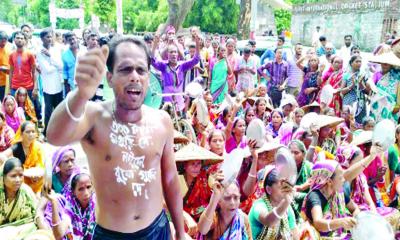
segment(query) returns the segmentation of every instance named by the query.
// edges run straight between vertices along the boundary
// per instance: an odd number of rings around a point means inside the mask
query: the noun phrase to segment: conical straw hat
[[[352,140],[351,145],[356,146],[362,145],[369,142],[373,142],[372,141],[373,132],[371,131],[360,131],[359,134],[353,136],[353,142]]]
[[[390,51],[390,52],[383,53],[383,54],[371,57],[370,63],[371,62],[382,64],[388,64],[394,66],[400,66],[400,58],[396,56],[394,52]],[[400,46],[398,47],[400,48]],[[400,51],[400,49],[398,50]],[[400,52],[399,53],[400,56]]]
[[[190,142],[188,138],[181,133],[181,132],[174,130],[174,144],[188,144]]]
[[[193,143],[189,143],[189,144],[185,146],[181,149],[175,153],[175,159],[177,163],[180,162],[199,160],[204,161],[203,163],[206,165],[218,163],[223,161],[223,157],[216,154],[208,150]]]
[[[394,53],[399,59],[400,57],[400,38],[397,38],[397,39],[393,41],[391,48],[392,47],[393,54]]]
[[[317,119],[316,123],[318,126],[320,128],[328,126],[333,127],[345,121],[344,120],[343,118],[342,118],[330,116],[324,115],[318,115],[318,119]]]

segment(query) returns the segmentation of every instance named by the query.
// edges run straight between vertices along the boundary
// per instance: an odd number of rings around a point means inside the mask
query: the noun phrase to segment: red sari
[[[331,68],[323,75],[322,80],[321,88],[327,84],[331,85],[335,90],[340,88],[342,80],[343,74],[343,70],[341,69],[338,71],[334,71],[333,67],[329,67]],[[342,100],[340,96],[340,94],[334,94],[333,99],[329,105],[329,107],[334,109],[335,111],[336,116],[340,116],[340,111],[342,108]],[[319,101],[319,96],[318,99]]]
[[[211,189],[208,185],[208,175],[206,171],[202,170],[199,175],[195,178],[189,187],[187,192],[183,199],[183,207],[186,212],[191,216],[197,223],[202,213],[208,205],[212,194]]]

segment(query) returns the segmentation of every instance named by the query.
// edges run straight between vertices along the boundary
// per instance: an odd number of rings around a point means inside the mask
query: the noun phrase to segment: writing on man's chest
[[[132,123],[124,124],[119,123],[113,120],[109,137],[112,144],[113,144],[121,148],[122,160],[129,167],[123,168],[118,164],[114,169],[117,184],[128,186],[129,183],[132,189],[134,197],[145,197],[145,199],[149,199],[148,192],[145,185],[156,179],[157,172],[155,168],[146,169],[144,163],[145,159],[145,155],[135,155],[134,150],[144,149],[149,148],[153,144],[152,139],[152,135],[156,127],[146,122],[146,123],[140,126]]]

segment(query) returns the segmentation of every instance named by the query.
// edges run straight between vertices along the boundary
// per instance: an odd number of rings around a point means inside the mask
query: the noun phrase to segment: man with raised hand
[[[78,87],[68,94],[64,102],[57,107],[50,120],[47,135],[50,143],[56,145],[66,145],[79,140],[87,156],[97,199],[96,226],[93,239],[170,239],[170,232],[168,220],[163,209],[164,198],[175,227],[177,239],[184,239],[184,230],[182,214],[182,197],[180,193],[177,173],[173,150],[173,128],[171,120],[167,113],[147,107],[143,103],[149,83],[150,56],[145,45],[142,41],[129,37],[114,38],[110,43],[109,49],[105,46],[88,51],[85,55],[79,58],[75,78]],[[108,69],[107,76],[108,83],[113,89],[116,100],[102,103],[89,101],[94,95],[99,84],[101,83],[106,64]]]

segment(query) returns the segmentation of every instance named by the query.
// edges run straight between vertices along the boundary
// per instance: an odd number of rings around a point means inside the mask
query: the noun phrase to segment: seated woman
[[[282,112],[280,110],[276,109],[272,111],[271,116],[271,121],[266,128],[268,133],[274,138],[278,137],[280,128],[281,128],[283,124],[283,120],[284,116]]]
[[[313,235],[314,239],[320,239],[321,236],[324,239],[350,239],[350,233],[347,231],[351,229],[356,225],[356,220],[347,214],[346,206],[354,216],[358,214],[359,210],[358,208],[350,198],[349,188],[348,184],[344,186],[345,181],[344,172],[338,162],[329,160],[316,162],[313,168],[311,178],[311,190],[307,195],[303,204],[303,208],[302,212],[303,218],[309,222],[313,228],[309,228],[309,233],[302,233],[302,237]],[[345,194],[343,194],[342,189],[344,190]],[[308,238],[300,238],[303,239],[310,239]]]
[[[38,134],[35,124],[29,121],[26,121],[21,125],[16,134],[13,142],[13,146],[2,153],[9,157],[14,156],[21,160],[23,164],[24,170],[32,168],[38,168],[44,170],[44,154],[41,143],[37,139]],[[39,176],[25,177],[25,183],[30,186],[35,193],[39,193],[41,191],[43,184],[43,176]]]
[[[37,123],[37,119],[35,109],[33,104],[31,100],[28,95],[28,93],[26,89],[22,87],[21,87],[17,89],[15,93],[15,98],[19,107],[24,110],[24,113],[26,117],[26,120],[31,121],[36,124]]]
[[[307,151],[304,143],[298,140],[294,140],[289,143],[289,148],[295,160],[297,167],[297,178],[296,183],[294,187],[295,192],[294,196],[294,200],[291,205],[294,211],[297,220],[299,220],[301,211],[301,207],[305,197],[309,190],[310,185],[309,181],[313,165],[311,162],[305,159]]]
[[[87,171],[83,170],[76,173],[72,176],[66,192],[64,195],[67,202],[66,206],[71,218],[73,234],[73,240],[91,240],[96,225],[95,218],[95,195],[90,175]]]
[[[188,213],[195,221],[197,221],[209,202],[211,195],[211,190],[208,184],[208,179],[210,172],[206,170],[206,166],[220,162],[224,159],[223,158],[199,146],[192,143],[190,143],[175,153],[175,159],[177,162],[177,166],[179,174],[181,189],[184,201],[184,211]],[[210,169],[214,169],[211,166]]]
[[[396,231],[398,227],[399,223],[400,214],[398,210],[394,208],[382,206],[383,207],[376,207],[374,202],[368,190],[367,180],[364,174],[360,173],[350,182],[351,190],[351,198],[361,211],[369,211],[377,213],[384,217],[392,226],[394,231]],[[361,151],[358,147],[349,145],[339,147],[337,153],[337,161],[342,165],[343,169],[347,169],[355,164],[361,160],[363,156]]]
[[[36,213],[35,222],[40,230],[51,232],[55,239],[69,240],[73,240],[72,231],[72,227],[71,218],[67,209],[67,202],[64,196],[56,193],[49,188],[48,190],[46,185],[44,188],[43,195],[40,200],[37,209]]]
[[[74,173],[71,178],[66,187],[65,198],[61,195],[55,193],[46,187],[45,199],[44,197],[39,205],[37,217],[37,223],[40,229],[52,229],[53,232],[57,239],[61,239],[65,240],[69,239],[78,240],[91,240],[96,225],[95,220],[95,195],[93,191],[91,179],[89,173],[85,170],[79,170]]]
[[[209,150],[214,153],[220,156],[223,156],[225,153],[226,155],[225,149],[225,145],[226,137],[224,132],[218,129],[213,129],[208,136],[208,142]]]
[[[228,124],[227,129],[226,127],[225,132],[227,139],[225,147],[227,153],[229,153],[235,149],[238,148],[244,149],[247,145],[246,138],[245,134],[246,128],[245,120],[241,118],[236,118],[233,122],[232,124]]]
[[[1,111],[0,114],[0,152],[2,152],[6,150],[10,147],[12,146],[12,142],[14,138],[15,133],[14,133],[13,129],[6,124],[6,120],[5,116]]]
[[[269,119],[270,114],[268,113],[273,109],[267,109],[268,105],[267,104],[267,99],[263,97],[259,97],[255,102],[254,106],[255,110],[255,114],[257,118],[261,119],[263,122]]]
[[[3,108],[3,113],[5,114],[6,124],[13,129],[14,132],[18,132],[17,131],[20,126],[25,120],[24,111],[22,108],[18,107],[18,105],[14,97],[10,95],[8,95],[4,97],[2,106]]]
[[[248,126],[251,121],[256,117],[254,108],[252,107],[247,107],[244,112],[244,117],[246,126]]]
[[[249,213],[249,219],[253,237],[253,239],[264,239],[268,240],[283,239],[297,239],[297,233],[295,216],[290,204],[293,198],[293,188],[283,180],[279,179],[276,169],[271,165],[265,167],[263,174],[263,186],[265,193],[262,197],[254,202]]]
[[[219,181],[215,181],[213,185],[213,192],[211,196],[210,203],[202,214],[199,221],[198,226],[200,234],[199,235],[198,240],[215,239],[223,240],[238,239],[244,240],[253,239],[252,236],[247,215],[239,209],[240,199],[240,192],[238,183],[235,181],[229,184],[225,188]]]
[[[273,162],[276,151],[281,145],[272,142],[270,143],[265,143],[261,148],[255,149],[256,142],[254,140],[250,140],[248,144],[250,149],[250,153],[245,157],[238,175],[237,179],[239,183],[241,191],[241,203],[240,208],[246,213],[248,213],[254,201],[259,198],[264,194],[264,190],[257,180],[257,172]]]
[[[62,193],[63,188],[69,180],[72,174],[76,167],[75,160],[76,154],[74,149],[70,146],[60,147],[53,155],[52,162],[53,167],[52,184],[53,189],[57,193]]]
[[[35,195],[30,187],[24,184],[24,170],[21,161],[16,158],[10,158],[5,162],[0,179],[0,236],[4,237],[7,236],[7,239],[23,239],[24,235],[37,229],[34,223],[34,219],[36,210],[36,203],[37,201]]]

